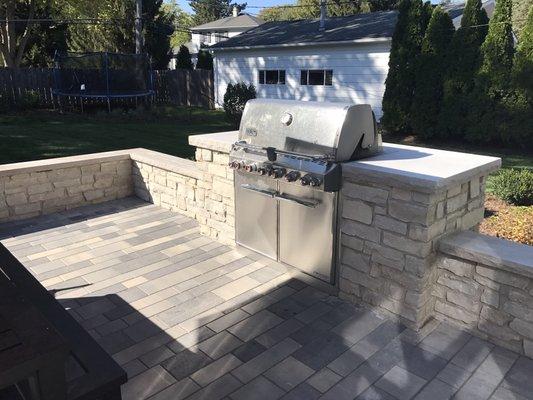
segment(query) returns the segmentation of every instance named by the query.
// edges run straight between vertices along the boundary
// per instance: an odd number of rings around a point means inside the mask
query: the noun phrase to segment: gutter
[[[243,50],[267,49],[272,48],[281,48],[304,47],[314,46],[335,45],[363,44],[370,43],[390,43],[393,39],[390,37],[384,37],[380,38],[371,38],[357,39],[349,41],[340,41],[318,42],[289,43],[282,44],[264,45],[241,46],[227,47],[215,47],[211,46],[208,49],[214,52],[220,51]]]

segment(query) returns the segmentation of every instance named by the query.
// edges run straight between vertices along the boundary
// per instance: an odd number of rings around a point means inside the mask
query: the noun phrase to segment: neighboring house
[[[385,11],[340,17],[324,18],[321,30],[321,19],[272,22],[265,23],[242,34],[211,46],[214,57],[215,103],[221,107],[228,83],[243,82],[255,85],[258,97],[267,98],[362,103],[371,104],[378,120],[382,115],[382,101],[388,69],[390,46],[397,19],[397,11]],[[460,17],[463,8],[454,6],[449,11],[452,18]]]
[[[224,18],[191,28],[191,41],[185,44],[188,48],[191,54],[191,58],[194,64],[196,63],[198,51],[202,48],[210,46],[226,40],[258,26],[265,22],[257,17],[244,13],[239,13],[237,7],[234,7],[232,16]],[[175,57],[171,61],[170,68],[175,70]],[[176,55],[179,49],[174,49]]]

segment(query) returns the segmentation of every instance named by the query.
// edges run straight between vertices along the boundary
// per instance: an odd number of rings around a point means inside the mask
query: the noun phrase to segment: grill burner
[[[257,99],[248,102],[244,111],[239,132],[239,140],[233,144],[230,154],[230,167],[235,170],[236,214],[236,242],[277,260],[289,264],[330,283],[334,283],[335,247],[337,232],[337,212],[338,194],[342,181],[341,163],[375,154],[381,150],[381,138],[376,129],[375,119],[370,106],[349,104]]]

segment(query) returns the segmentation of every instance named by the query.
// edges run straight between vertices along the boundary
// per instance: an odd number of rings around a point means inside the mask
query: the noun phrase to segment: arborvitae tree
[[[209,51],[205,50],[200,50],[198,53],[198,57],[196,65],[196,69],[213,70],[213,60],[212,56]]]
[[[492,17],[489,23],[488,33],[481,48],[481,52],[483,59],[476,81],[476,86],[471,99],[472,106],[469,114],[467,131],[466,132],[468,140],[477,142],[482,141],[488,141],[509,142],[508,136],[513,134],[510,129],[509,111],[513,108],[516,101],[515,93],[512,86],[512,69],[514,54],[514,42],[511,23],[512,9],[512,0],[498,0]]]
[[[486,12],[482,7],[482,0],[468,0],[466,4],[459,29],[454,34],[451,45],[447,76],[444,83],[444,98],[439,120],[439,134],[443,137],[453,137],[458,138],[463,137],[468,124],[467,117],[472,106],[471,99],[477,73],[481,64],[481,46],[486,36],[488,19]]]
[[[389,64],[389,70],[386,82],[386,88],[382,104],[384,114],[382,120],[384,127],[391,132],[404,132],[409,131],[411,106],[414,90],[417,60],[420,54],[423,36],[427,21],[427,7],[419,0],[404,0],[400,3],[398,20],[392,40]]]
[[[185,45],[181,45],[179,49],[178,53],[176,57],[176,69],[184,69],[191,70],[193,69],[193,65],[191,60],[191,56],[189,50]]]
[[[447,66],[449,62],[449,53],[450,45],[455,29],[449,15],[440,7],[436,7],[433,12],[423,40],[422,50],[416,75],[415,93],[411,110],[413,132],[422,137],[433,137],[438,136],[438,120],[443,98],[443,85]]]
[[[533,107],[533,7],[531,8],[518,45],[514,63],[514,81],[516,86],[525,90],[529,102]]]

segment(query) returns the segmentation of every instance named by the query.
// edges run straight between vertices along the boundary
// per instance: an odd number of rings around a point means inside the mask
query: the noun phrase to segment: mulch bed
[[[487,195],[485,203],[485,220],[480,224],[479,232],[484,234],[503,238],[526,244],[533,245],[533,206],[514,206],[492,195]]]

